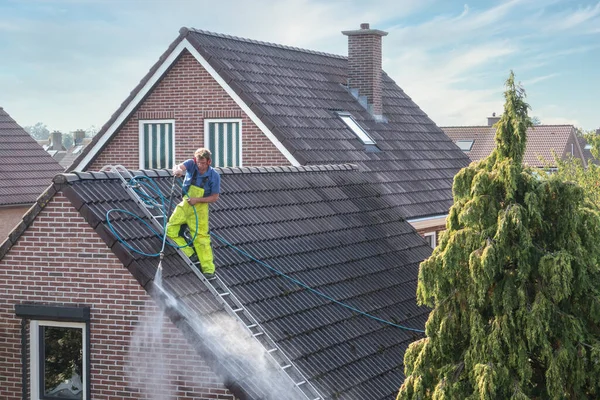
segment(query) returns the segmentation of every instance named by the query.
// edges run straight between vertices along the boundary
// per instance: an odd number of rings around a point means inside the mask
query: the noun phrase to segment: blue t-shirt
[[[220,176],[210,165],[205,174],[201,174],[196,163],[193,159],[189,159],[182,163],[186,169],[186,173],[184,181],[184,188],[189,188],[190,184],[204,189],[204,193],[203,197],[207,197],[213,194],[220,194]],[[196,182],[191,182],[195,170],[196,172]]]

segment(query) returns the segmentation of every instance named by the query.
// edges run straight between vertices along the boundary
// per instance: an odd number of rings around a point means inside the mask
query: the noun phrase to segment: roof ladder
[[[189,267],[223,306],[224,310],[231,316],[243,324],[251,336],[263,346],[266,352],[279,367],[292,381],[297,389],[309,400],[322,400],[323,398],[314,386],[305,378],[301,372],[285,354],[280,349],[276,343],[263,329],[257,320],[252,316],[241,302],[230,290],[217,274],[212,279],[206,279],[197,266],[185,254],[181,249],[176,249],[181,257],[187,262]],[[162,234],[165,222],[161,209],[142,200],[130,182],[134,175],[122,165],[104,167],[101,171],[116,172],[120,178],[123,187],[134,201],[139,204],[140,209],[152,223],[157,232]],[[140,184],[136,189],[148,197],[152,197]]]

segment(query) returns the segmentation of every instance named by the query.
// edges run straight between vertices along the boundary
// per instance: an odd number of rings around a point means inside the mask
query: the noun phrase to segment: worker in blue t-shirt
[[[189,159],[173,168],[173,174],[180,177],[185,173],[183,188],[184,197],[182,202],[177,205],[169,220],[167,227],[167,234],[178,246],[183,246],[182,251],[194,262],[200,262],[200,268],[207,280],[214,276],[215,269],[210,241],[208,218],[209,211],[208,204],[216,202],[219,198],[220,190],[220,176],[210,165],[212,160],[210,151],[204,148],[200,148],[195,151],[193,159]],[[196,235],[193,244],[195,251],[190,247],[185,246],[186,240],[180,234],[180,229],[182,224],[188,224],[192,237]],[[199,221],[196,227],[196,213]]]

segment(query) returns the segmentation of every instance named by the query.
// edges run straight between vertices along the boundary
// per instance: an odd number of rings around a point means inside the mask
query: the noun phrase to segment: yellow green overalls
[[[204,194],[204,189],[191,184],[188,191],[188,195],[184,195],[183,201],[177,205],[169,220],[167,227],[167,236],[173,240],[178,246],[186,246],[181,248],[188,257],[192,256],[194,252],[192,248],[186,245],[186,239],[178,235],[182,224],[187,224],[190,230],[191,237],[194,237],[194,232],[197,232],[193,245],[201,265],[202,273],[209,274],[215,273],[215,267],[213,261],[213,255],[210,241],[208,221],[209,203],[198,203],[193,206],[187,202],[187,198],[201,198]],[[198,225],[196,230],[196,214],[193,212],[195,207],[198,219]]]

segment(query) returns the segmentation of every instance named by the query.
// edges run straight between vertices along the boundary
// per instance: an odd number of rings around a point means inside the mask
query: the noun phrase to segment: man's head
[[[211,163],[212,159],[210,150],[203,148],[198,148],[194,154],[194,158],[199,170],[202,174],[206,172]]]

